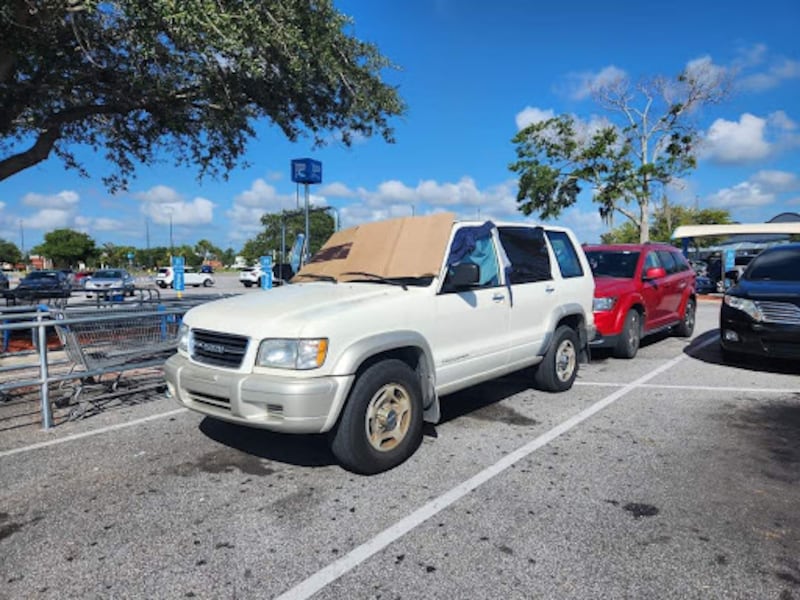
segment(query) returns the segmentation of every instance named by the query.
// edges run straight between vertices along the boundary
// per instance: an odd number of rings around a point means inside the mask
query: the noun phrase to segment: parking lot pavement
[[[771,372],[721,364],[714,335],[718,306],[702,303],[698,312],[698,334],[692,342],[669,337],[645,344],[632,362],[597,356],[581,370],[578,385],[566,394],[544,394],[531,389],[525,372],[443,398],[443,421],[428,429],[421,449],[398,469],[373,477],[356,476],[336,467],[322,437],[282,436],[220,423],[180,409],[164,398],[94,419],[70,423],[66,432],[32,434],[29,447],[20,439],[0,453],[0,597],[267,598],[397,598],[800,598],[800,382],[791,367],[771,365]]]

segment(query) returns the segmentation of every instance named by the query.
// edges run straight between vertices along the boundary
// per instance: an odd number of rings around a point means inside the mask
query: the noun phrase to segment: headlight
[[[327,338],[317,339],[271,339],[263,340],[260,344],[256,362],[258,366],[266,367],[304,370],[317,368],[322,366],[326,358],[328,343]]]
[[[191,331],[189,326],[185,323],[181,323],[178,334],[178,343],[177,350],[190,355],[191,339]]]
[[[763,321],[763,316],[760,310],[753,301],[739,297],[730,295],[724,295],[724,303],[733,308],[742,311],[756,321]]]
[[[615,297],[602,297],[598,298],[594,298],[593,303],[593,311],[610,311],[614,306],[616,302],[617,298]]]

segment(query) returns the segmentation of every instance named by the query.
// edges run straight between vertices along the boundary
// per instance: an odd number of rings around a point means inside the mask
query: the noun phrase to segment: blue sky
[[[655,75],[675,76],[692,63],[727,72],[735,81],[729,99],[692,115],[704,137],[698,168],[669,192],[672,200],[691,205],[727,208],[738,222],[759,222],[785,211],[800,212],[800,5],[794,0],[711,2],[632,3],[623,1],[538,3],[507,0],[338,0],[337,8],[354,19],[354,35],[374,43],[401,69],[386,73],[386,80],[398,86],[409,107],[407,115],[395,122],[397,144],[389,145],[379,139],[360,140],[349,149],[337,142],[313,151],[309,139],[290,144],[268,123],[258,124],[259,138],[251,142],[247,156],[250,167],[236,169],[227,180],[196,180],[193,171],[173,167],[168,159],[153,167],[140,167],[127,192],[111,196],[103,187],[100,178],[110,170],[98,155],[79,151],[92,177],[87,179],[65,170],[56,157],[0,183],[0,236],[28,249],[54,228],[69,227],[89,233],[98,244],[146,246],[148,230],[150,246],[168,246],[171,214],[175,245],[209,239],[218,246],[238,248],[259,231],[259,215],[296,207],[296,186],[290,181],[289,160],[306,156],[323,162],[324,184],[311,187],[312,203],[336,207],[344,226],[381,218],[450,210],[465,218],[535,220],[516,211],[516,179],[507,167],[515,157],[511,139],[522,125],[553,114],[569,113],[590,124],[605,113],[586,93],[592,83],[622,72],[632,81]],[[582,241],[596,241],[606,229],[588,193],[555,221],[574,229]]]

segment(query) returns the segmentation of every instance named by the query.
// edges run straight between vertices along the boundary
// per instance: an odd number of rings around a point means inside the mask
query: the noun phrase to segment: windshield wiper
[[[295,277],[307,277],[319,281],[325,281],[334,283],[338,283],[337,279],[333,276],[313,273],[298,273]]]
[[[368,272],[356,271],[358,272],[345,272],[341,275],[351,275],[369,278],[364,281],[373,281],[378,283],[382,283],[390,285],[401,286],[405,290],[407,290],[407,285],[404,281],[400,281],[396,279],[389,279],[377,274]]]

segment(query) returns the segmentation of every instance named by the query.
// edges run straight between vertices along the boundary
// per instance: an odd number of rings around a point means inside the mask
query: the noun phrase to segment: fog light
[[[731,342],[739,342],[740,338],[736,331],[730,330],[723,330],[723,340]]]

